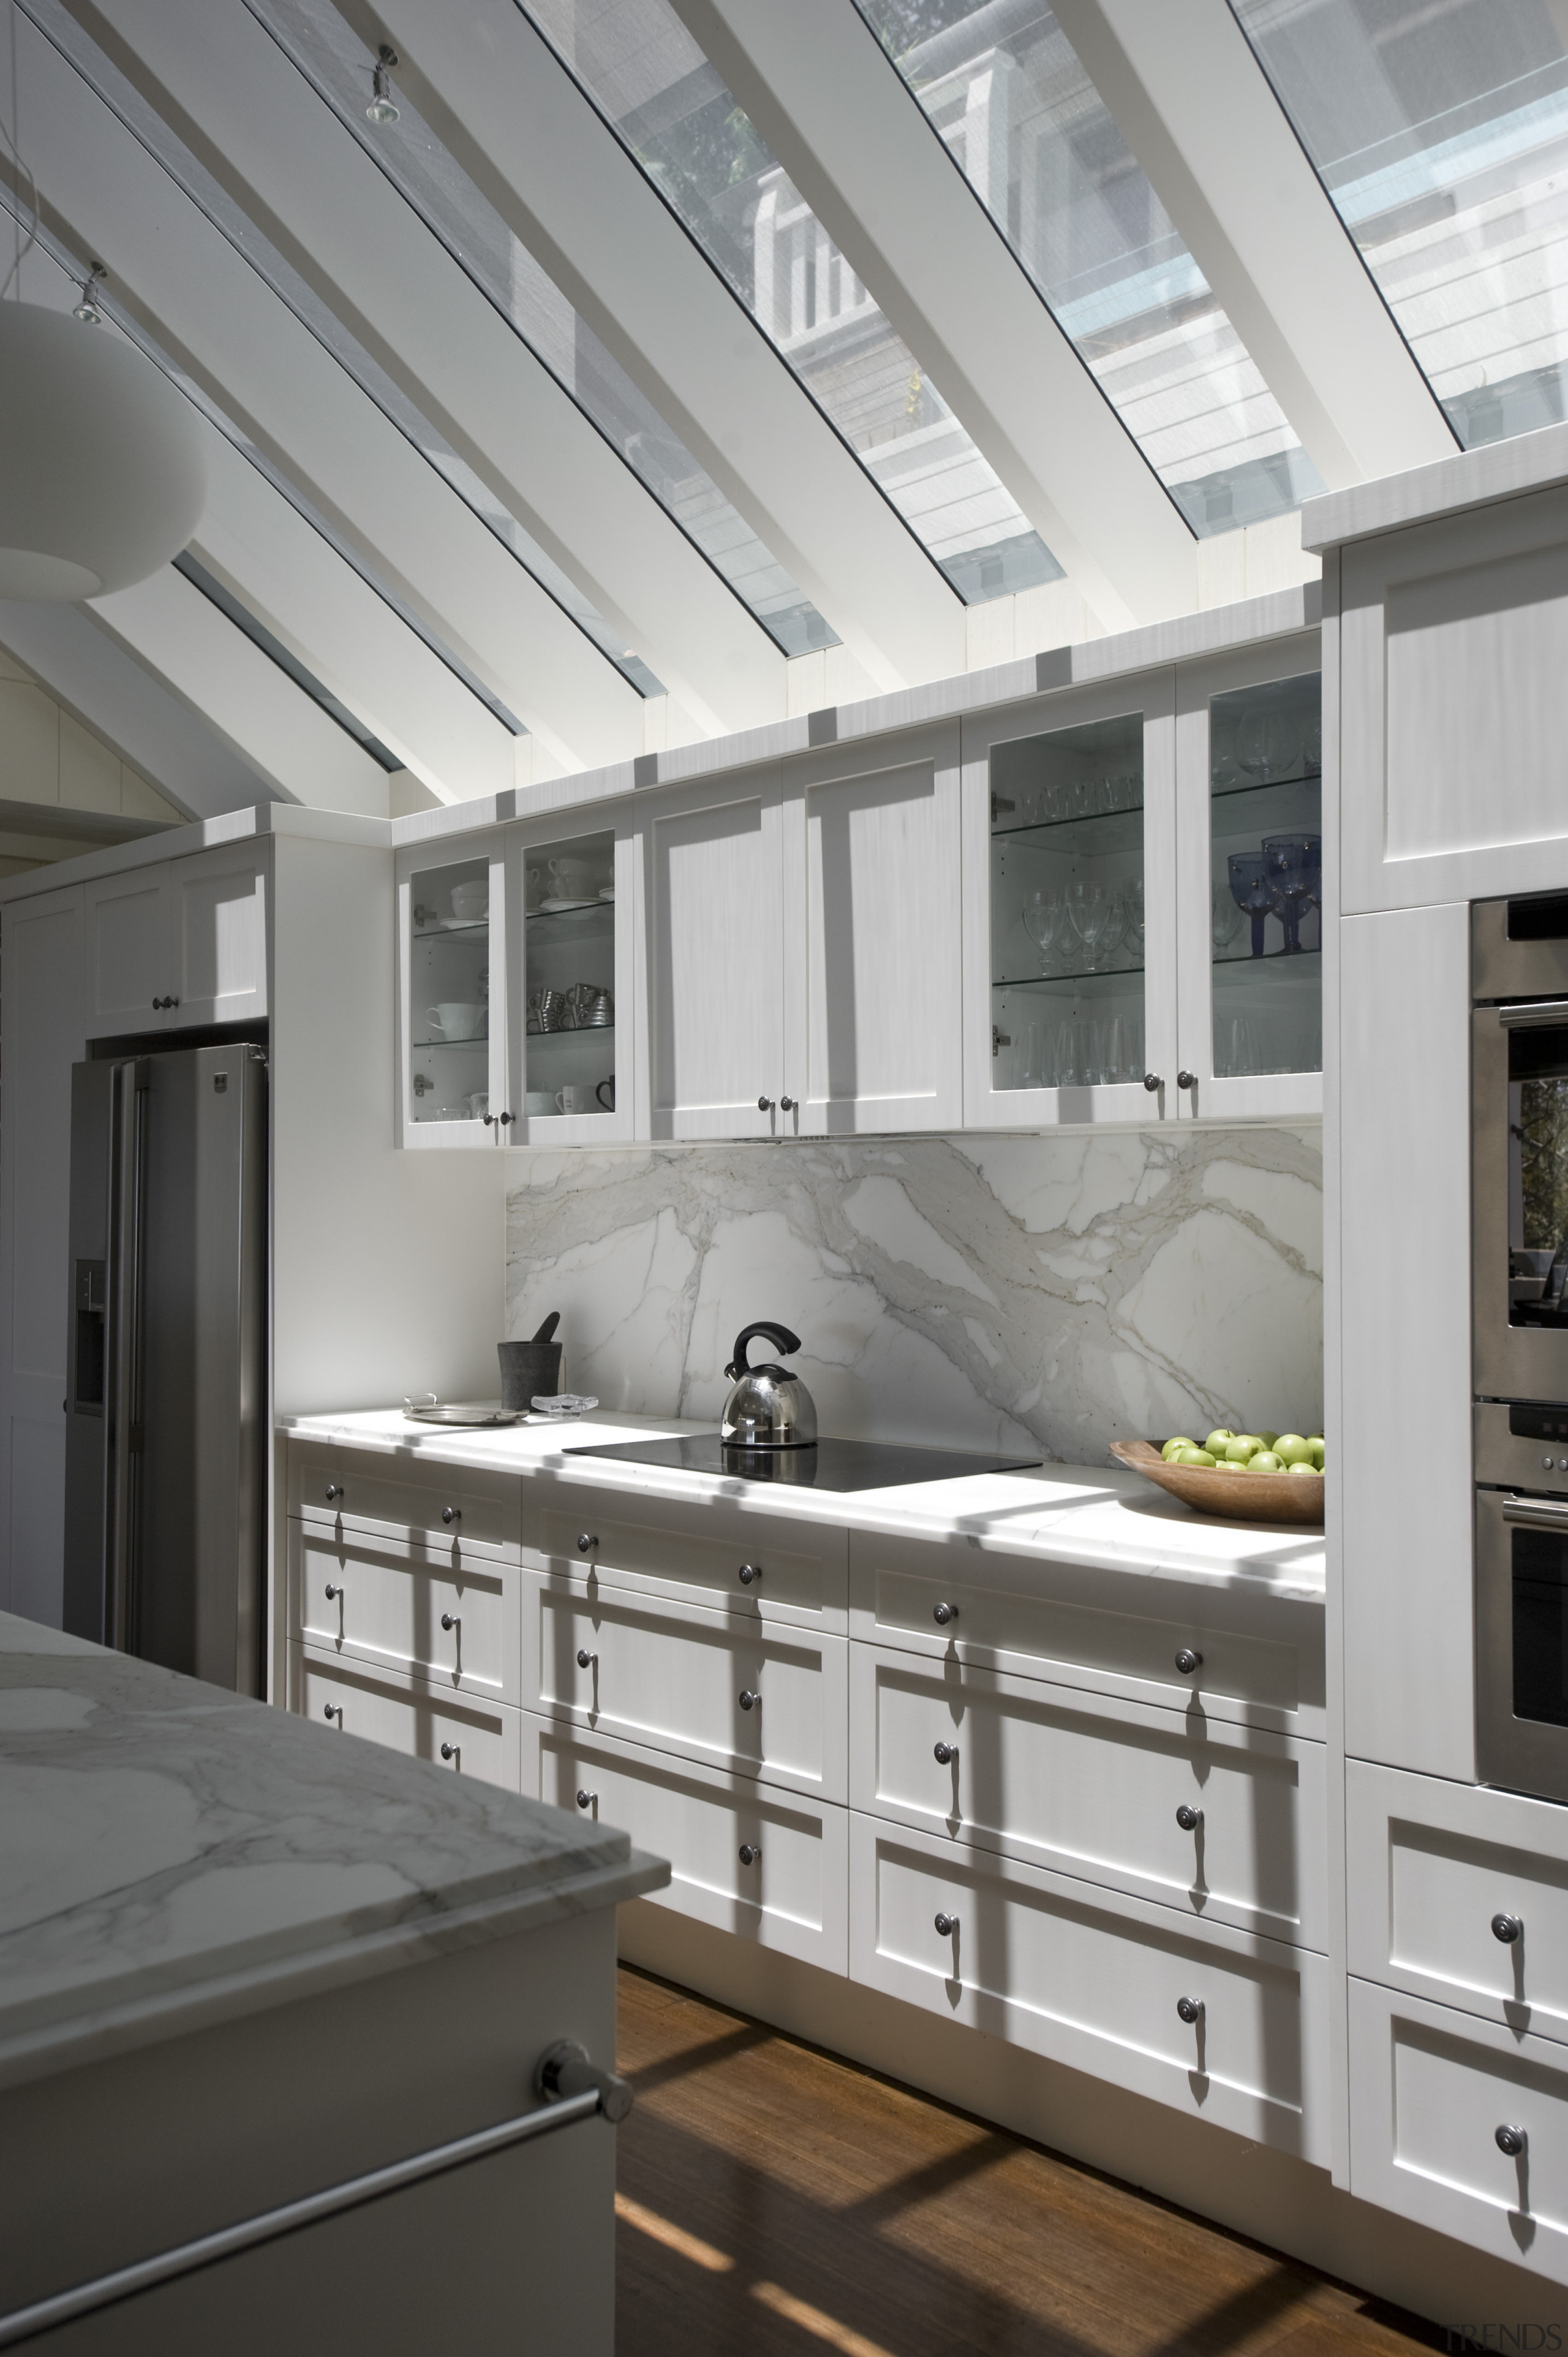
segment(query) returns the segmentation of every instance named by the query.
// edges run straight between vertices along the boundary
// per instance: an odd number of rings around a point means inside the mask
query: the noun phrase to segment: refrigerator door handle
[[[104,1408],[108,1491],[104,1642],[124,1652],[135,1650],[135,1539],[141,1411],[141,1310],[147,1091],[145,1070],[138,1060],[114,1066],[110,1113],[111,1152],[110,1305],[112,1324]]]

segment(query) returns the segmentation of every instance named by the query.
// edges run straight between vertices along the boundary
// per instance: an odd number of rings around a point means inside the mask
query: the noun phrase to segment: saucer
[[[540,903],[539,913],[560,913],[575,911],[596,905],[594,902],[577,899],[551,899]]]

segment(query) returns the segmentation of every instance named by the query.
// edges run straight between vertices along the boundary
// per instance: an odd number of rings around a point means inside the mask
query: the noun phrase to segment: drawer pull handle
[[[1204,1657],[1199,1652],[1184,1647],[1175,1655],[1175,1665],[1183,1675],[1192,1675],[1202,1666]]]
[[[947,1601],[940,1601],[933,1607],[933,1620],[939,1626],[947,1627],[959,1617],[958,1607]]]
[[[342,1706],[328,1703],[324,1706],[324,1715],[328,1721],[336,1719],[341,1730],[343,1713]]]
[[[342,1585],[330,1582],[326,1583],[325,1591],[326,1598],[329,1601],[344,1599],[345,1591]]]
[[[585,1556],[590,1556],[596,1555],[599,1545],[599,1540],[596,1534],[591,1534],[585,1532],[579,1534],[576,1544],[578,1552]]]
[[[461,1617],[446,1613],[443,1613],[440,1626],[444,1631],[460,1631],[461,1623]]]
[[[748,1689],[742,1689],[737,1697],[739,1706],[743,1711],[748,1712],[760,1706],[762,1698],[758,1691]]]
[[[597,1663],[597,1655],[585,1648],[579,1648],[575,1656],[577,1666],[581,1669],[587,1670]]]
[[[1518,2158],[1524,2154],[1528,2142],[1527,2131],[1517,2125],[1502,2124],[1495,2129],[1495,2142],[1501,2152],[1510,2158]]]
[[[935,1915],[934,1921],[935,1928],[940,1936],[946,1938],[957,1935],[960,1927],[959,1919],[940,1910]]]
[[[1179,2018],[1185,2023],[1190,2025],[1198,2023],[1204,2018],[1205,2008],[1204,2000],[1185,1996],[1177,1999],[1176,2009]]]
[[[939,1765],[947,1766],[957,1761],[959,1755],[958,1747],[943,1741],[938,1741],[934,1748],[934,1758]]]
[[[759,1860],[761,1854],[759,1846],[749,1843],[743,1843],[738,1848],[738,1857],[741,1863],[749,1867]]]
[[[458,1757],[458,1751],[459,1748],[447,1741],[443,1741],[440,1747],[440,1757],[445,1761],[449,1761]]]
[[[749,1586],[761,1578],[761,1568],[746,1562],[738,1567],[737,1576],[739,1582],[744,1586]]]
[[[1524,1929],[1522,1920],[1518,1916],[1499,1911],[1492,1917],[1490,1927],[1495,1937],[1503,1944],[1512,1944],[1518,1942],[1521,1936]]]
[[[443,1508],[441,1517],[443,1523],[448,1526],[461,1521],[461,1509],[449,1505]]]
[[[575,1802],[579,1809],[587,1809],[596,1804],[598,1795],[585,1788],[579,1788],[575,1794]]]
[[[1196,1808],[1188,1804],[1181,1804],[1176,1811],[1176,1819],[1178,1825],[1185,1832],[1195,1833],[1203,1825],[1204,1813],[1201,1808]]]
[[[328,1501],[332,1502],[343,1497],[345,1493],[342,1485],[329,1482],[326,1485],[325,1495]]]

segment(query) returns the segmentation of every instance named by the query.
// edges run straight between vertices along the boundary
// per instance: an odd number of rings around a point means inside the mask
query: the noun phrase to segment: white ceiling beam
[[[1194,536],[850,0],[673,0],[673,5],[827,230],[1104,626],[1118,630],[1190,609],[1197,602],[1197,565]]]
[[[205,818],[279,798],[279,790],[266,783],[208,720],[179,699],[127,648],[100,629],[87,611],[74,605],[0,601],[0,643],[28,667],[61,705],[95,733],[190,818]]]
[[[73,0],[72,11],[220,182],[513,516],[521,522],[707,733],[716,734],[783,717],[787,704],[786,660],[756,619],[342,125],[239,0]],[[510,637],[537,674],[531,694],[496,691],[542,737],[583,742],[581,757],[557,754],[565,769],[616,760],[642,750],[640,697],[553,606],[524,632],[494,610],[489,637]],[[607,674],[586,705],[579,694],[553,731],[542,718],[546,699],[563,700],[587,656]],[[467,597],[454,585],[444,602],[483,606],[496,597],[497,561],[518,570],[498,547],[478,565]],[[537,610],[552,604],[523,577]],[[581,640],[581,652],[565,646],[563,626]]]
[[[642,698],[519,564],[316,337],[57,52],[42,42],[28,91],[49,132],[51,206],[80,250],[107,263],[114,298],[141,322],[486,686],[531,729],[559,771],[601,765],[643,749]],[[439,672],[443,703],[456,686],[459,746],[483,709],[426,649],[423,667]],[[427,741],[414,768],[442,767],[439,747]],[[387,736],[389,714],[360,714],[376,735]],[[454,748],[452,783],[472,764]],[[318,669],[317,651],[300,648],[301,660]]]
[[[462,8],[435,8],[416,0],[348,0],[343,11],[370,39],[388,38],[400,53],[399,80],[433,128],[882,689],[951,674],[965,667],[964,609],[945,579],[513,0],[467,0]]]
[[[1053,0],[1055,16],[1325,482],[1335,489],[1454,455],[1454,436],[1225,0]]]

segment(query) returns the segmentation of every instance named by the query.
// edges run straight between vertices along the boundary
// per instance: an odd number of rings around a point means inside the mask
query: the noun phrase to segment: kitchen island
[[[30,1622],[0,1615],[0,2345],[24,2344],[47,2321],[50,2357],[142,2348],[261,2352],[311,2338],[367,2352],[438,2338],[466,2351],[612,2349],[614,2135],[569,2069],[538,2090],[539,2060],[564,2038],[613,2064],[615,1906],[665,1878],[618,1833],[428,1767]],[[29,2309],[184,2245],[263,2220],[271,2230],[64,2322]],[[402,2164],[398,2181],[379,2191],[362,2180]]]

